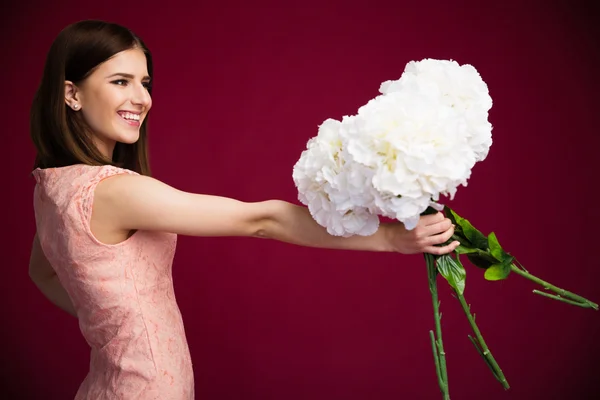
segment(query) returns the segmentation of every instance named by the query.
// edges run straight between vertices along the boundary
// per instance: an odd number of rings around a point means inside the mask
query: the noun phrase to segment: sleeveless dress
[[[67,167],[36,169],[32,173],[36,180],[34,191],[34,205],[37,233],[44,253],[71,299],[77,313],[80,330],[91,349],[90,368],[75,397],[76,400],[125,399],[194,400],[194,386],[192,364],[180,311],[175,299],[172,276],[172,266],[177,236],[173,233],[138,231],[121,243],[113,245],[100,243],[91,232],[90,223],[95,188],[102,179],[118,174],[137,174],[132,171],[109,166],[72,165]]]

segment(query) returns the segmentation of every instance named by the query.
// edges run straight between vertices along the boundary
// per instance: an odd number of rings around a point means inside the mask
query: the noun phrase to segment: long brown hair
[[[144,175],[150,175],[147,144],[147,115],[141,126],[139,139],[134,144],[116,143],[112,159],[103,156],[92,141],[91,130],[80,112],[75,112],[65,104],[65,79],[77,84],[86,79],[96,67],[121,51],[138,48],[145,53],[149,76],[153,77],[153,70],[151,53],[141,39],[128,29],[117,24],[93,20],[87,20],[71,24],[61,31],[51,46],[47,56],[40,85],[35,95],[30,114],[30,134],[37,151],[34,168],[46,168],[67,166],[75,164],[102,165],[113,165],[132,170]]]

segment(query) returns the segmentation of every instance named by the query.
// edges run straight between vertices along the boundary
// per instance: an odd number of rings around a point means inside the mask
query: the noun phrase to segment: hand
[[[392,246],[393,251],[405,254],[430,253],[430,254],[439,255],[450,253],[456,249],[460,243],[457,240],[445,246],[435,246],[444,243],[450,239],[454,232],[454,227],[450,219],[446,218],[443,213],[439,212],[435,214],[421,216],[417,225],[413,230],[407,230],[402,223],[389,224],[390,235],[388,236]]]

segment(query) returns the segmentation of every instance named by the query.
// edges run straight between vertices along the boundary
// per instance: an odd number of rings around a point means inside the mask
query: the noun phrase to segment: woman
[[[240,236],[268,238],[304,246],[411,254],[423,252],[442,254],[453,251],[459,243],[448,243],[453,231],[450,221],[441,214],[423,216],[416,229],[407,232],[401,223],[384,224],[370,237],[332,237],[313,220],[306,208],[275,200],[247,203],[228,198],[181,192],[149,176],[146,129],[148,114],[151,108],[152,57],[144,42],[124,27],[99,21],[84,21],[69,26],[58,35],[48,54],[42,80],[31,109],[31,135],[36,147],[34,206],[37,232],[34,238],[29,271],[33,281],[54,304],[78,318],[81,330],[91,349],[90,371],[77,392],[76,399],[194,399],[192,365],[180,313],[174,296],[171,270],[177,235],[208,236]]]

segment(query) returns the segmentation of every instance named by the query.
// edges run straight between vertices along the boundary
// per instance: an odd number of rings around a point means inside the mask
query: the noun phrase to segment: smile
[[[136,113],[124,111],[118,111],[117,113],[124,121],[130,125],[135,126],[139,126],[141,117],[140,113]]]

